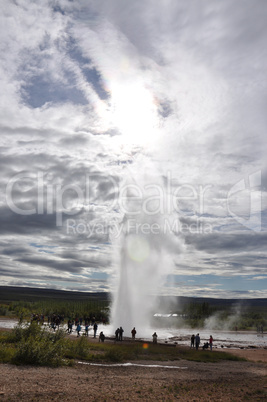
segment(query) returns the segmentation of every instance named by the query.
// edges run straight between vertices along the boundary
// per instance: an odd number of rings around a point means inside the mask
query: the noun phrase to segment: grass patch
[[[0,363],[9,363],[13,360],[15,352],[15,348],[7,344],[3,343],[1,343],[0,346]]]
[[[226,352],[216,351],[204,351],[200,350],[198,351],[181,347],[172,347],[158,344],[158,345],[149,344],[148,348],[143,348],[143,343],[122,343],[117,344],[105,343],[91,343],[90,346],[91,353],[87,359],[91,361],[95,360],[100,361],[120,362],[132,360],[161,361],[173,361],[182,359],[200,362],[216,362],[228,360],[229,361],[242,361],[246,360]]]
[[[91,350],[90,345],[88,341],[85,337],[79,337],[81,338],[71,339],[66,339],[65,342],[65,358],[90,360],[90,354]]]
[[[204,351],[200,350],[198,351],[190,349],[182,348],[178,348],[179,352],[180,358],[191,361],[204,362],[211,362],[215,363],[217,362],[226,360],[231,361],[246,361],[246,359],[239,357],[227,352],[215,351]]]
[[[154,361],[173,361],[182,359],[200,362],[217,362],[226,360],[235,361],[240,361],[245,360],[230,353],[218,351],[198,351],[183,347],[174,347],[167,345],[154,344],[150,343],[144,347],[141,342],[100,343],[96,342],[91,342],[87,337],[74,338],[66,337],[65,333],[61,330],[54,332],[49,331],[46,327],[41,326],[36,323],[16,326],[12,331],[0,333],[0,362],[4,363],[25,364],[47,366],[57,366],[71,364],[76,359],[94,362],[118,362],[139,360]]]

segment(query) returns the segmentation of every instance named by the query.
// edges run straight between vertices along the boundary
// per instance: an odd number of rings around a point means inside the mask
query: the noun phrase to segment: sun
[[[122,141],[125,143],[130,143],[140,145],[146,145],[156,140],[158,124],[157,102],[151,91],[143,85],[139,83],[128,83],[124,85],[120,84],[113,85],[111,89],[112,99],[112,121],[114,126],[117,127],[122,135]]]

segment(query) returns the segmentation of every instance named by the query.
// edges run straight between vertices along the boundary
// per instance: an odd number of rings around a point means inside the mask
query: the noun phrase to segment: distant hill
[[[32,301],[53,299],[56,300],[81,301],[85,300],[108,301],[110,294],[103,292],[96,293],[67,291],[50,289],[36,288],[22,287],[4,286],[0,286],[0,302],[22,301]]]
[[[107,301],[111,298],[109,293],[105,292],[79,292],[50,289],[6,286],[0,286],[0,303],[23,300],[28,301],[46,300],[51,299],[57,300],[80,301],[86,300]],[[201,303],[205,302],[212,306],[219,308],[230,307],[240,303],[243,306],[267,308],[267,298],[253,299],[219,299],[211,298],[189,297],[183,297],[159,296],[157,308],[162,310],[169,309],[167,310],[181,308],[189,303]]]
[[[215,307],[216,309],[220,309],[230,308],[237,305],[241,307],[260,308],[267,308],[267,298],[251,299],[223,299],[195,297],[187,297],[179,296],[175,297],[165,296],[161,296],[158,301],[158,309],[163,311],[170,310],[176,311],[177,307],[182,310],[184,306],[190,303],[197,303],[195,304],[208,303],[211,307]]]

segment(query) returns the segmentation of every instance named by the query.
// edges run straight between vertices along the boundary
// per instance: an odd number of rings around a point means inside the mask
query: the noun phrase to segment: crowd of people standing
[[[195,336],[194,333],[191,337],[191,341],[190,348],[195,348],[197,350],[199,349],[200,343],[200,336],[198,332]],[[213,338],[211,334],[209,340],[209,341],[204,343],[202,347],[203,350],[206,349],[210,348],[211,352],[212,350],[213,342]]]
[[[73,328],[74,324],[76,327],[75,331],[77,332],[77,337],[79,337],[82,329],[83,320],[81,319],[76,319],[75,321],[70,319],[69,318],[67,325],[67,333],[70,334],[73,332]],[[90,329],[93,329],[93,337],[96,338],[96,337],[98,326],[97,322],[94,320],[91,322],[85,319],[84,324],[84,332],[83,334],[88,337]]]
[[[84,318],[75,317],[75,319],[68,319],[66,332],[69,334],[72,334],[75,326],[75,332],[77,333],[77,337],[80,337],[81,333],[85,336],[89,337],[90,330],[92,330],[92,337],[96,338],[97,335],[98,325],[94,316],[90,317]],[[59,329],[60,325],[64,325],[64,316],[59,314],[52,314],[47,316],[47,320],[48,326],[54,330]],[[190,348],[199,349],[201,341],[199,333],[195,334],[192,334],[191,339]],[[32,314],[31,322],[36,322],[42,325],[45,321],[45,316],[42,314]],[[123,339],[124,330],[121,325],[115,331],[115,341],[122,341]],[[212,352],[213,344],[213,338],[210,334],[209,340],[203,343],[202,349],[210,349]],[[135,339],[137,332],[135,326],[131,331],[131,336],[132,340],[136,340]],[[152,342],[157,345],[157,340],[158,336],[155,331],[152,335]],[[104,342],[105,338],[106,338],[102,330],[99,335],[99,341]],[[82,333],[82,327],[84,323],[84,332]]]

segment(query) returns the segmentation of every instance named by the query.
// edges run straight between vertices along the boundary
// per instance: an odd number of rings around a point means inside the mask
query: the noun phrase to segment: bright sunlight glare
[[[111,91],[112,95],[112,116],[113,124],[118,128],[122,135],[122,139],[124,143],[130,143],[140,145],[146,145],[155,141],[157,133],[158,123],[157,107],[156,100],[150,91],[142,85],[134,83],[135,84],[119,85],[114,85]]]

